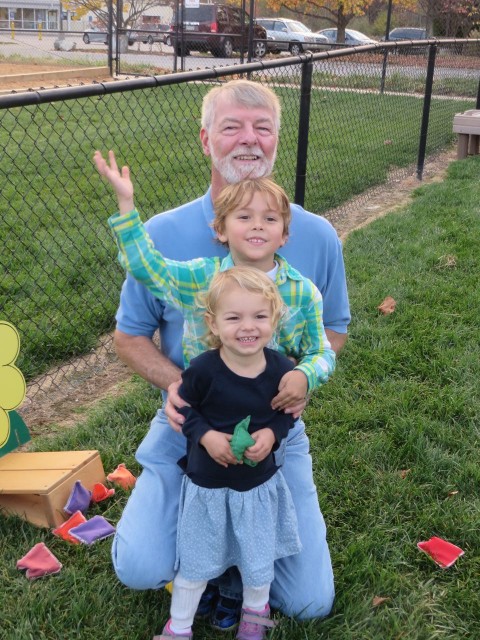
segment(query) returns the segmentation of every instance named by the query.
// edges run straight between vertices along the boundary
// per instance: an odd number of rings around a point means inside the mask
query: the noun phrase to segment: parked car
[[[427,39],[427,33],[426,29],[421,28],[405,27],[398,27],[390,31],[389,36],[389,40],[393,41],[398,40],[418,40]],[[381,39],[385,42],[385,36]]]
[[[390,31],[389,36],[389,41],[421,40],[424,40],[428,38],[426,29],[410,27],[398,27]],[[427,47],[416,46],[408,47],[401,51],[405,54],[412,54],[414,55],[427,53]],[[383,36],[382,41],[387,40]]]
[[[183,35],[180,20],[175,15],[166,42],[175,48],[180,56],[182,49],[182,41],[184,53],[188,55],[191,50],[200,51],[209,51],[216,57],[231,57],[234,51],[247,50],[248,46],[249,24],[249,16],[246,12],[242,13],[242,9],[224,4],[212,4],[200,3],[198,7],[183,7]],[[258,25],[254,25],[253,33],[254,39],[253,49],[255,57],[263,57],[267,50],[265,29]]]
[[[109,37],[107,32],[96,29],[92,29],[83,33],[83,43],[88,44],[94,42],[100,42],[104,44],[108,44],[108,39]]]
[[[377,42],[366,35],[358,31],[350,29],[345,29],[345,46],[355,46],[371,44],[377,44]],[[337,43],[337,36],[338,30],[335,28],[327,28],[329,29],[324,29],[317,32],[318,33],[325,36],[331,44]]]
[[[156,25],[151,25],[147,26],[143,29],[130,30],[128,34],[129,36],[128,42],[129,46],[133,45],[136,42],[140,42],[151,45],[155,42],[160,43],[166,43],[166,38],[168,34],[170,27],[169,25],[161,24]]]
[[[268,18],[256,18],[256,24],[266,29],[268,50],[276,53],[282,51],[289,51],[293,55],[297,55],[306,50],[324,50],[329,48],[328,41],[324,36],[314,33],[305,25],[298,21],[290,19]]]

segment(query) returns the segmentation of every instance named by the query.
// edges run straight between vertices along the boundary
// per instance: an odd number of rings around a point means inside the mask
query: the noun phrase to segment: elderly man
[[[125,585],[136,589],[161,588],[174,578],[177,515],[182,473],[176,462],[185,454],[186,444],[181,431],[182,416],[174,409],[180,402],[176,392],[182,365],[182,317],[177,311],[163,304],[128,275],[123,287],[117,317],[115,343],[119,357],[145,379],[163,390],[169,390],[169,402],[164,392],[164,408],[157,413],[144,440],[139,447],[136,456],[143,469],[118,525],[112,551],[114,567],[119,578]],[[212,202],[227,183],[233,183],[248,177],[262,177],[272,172],[276,154],[280,124],[280,104],[274,92],[260,84],[245,80],[234,80],[214,88],[204,97],[200,138],[204,153],[211,158],[211,186],[205,195],[178,208],[153,217],[146,225],[156,247],[168,258],[186,260],[202,256],[225,255],[225,250],[216,242],[211,225],[213,214]],[[312,465],[304,423],[298,418],[283,449],[276,454],[294,499],[303,549],[299,554],[277,561],[270,596],[271,605],[286,614],[306,619],[325,616],[330,612],[334,597],[333,575],[326,537],[326,530],[313,480]],[[341,245],[334,228],[324,219],[292,204],[292,220],[289,240],[281,252],[291,264],[315,283],[323,295],[325,329],[333,349],[338,353],[344,344],[350,317]],[[213,588],[205,592],[198,613],[207,614],[209,605],[214,607],[212,623],[223,630],[235,626],[238,609],[236,598],[242,592],[232,586],[230,590],[222,586],[220,599]],[[161,337],[161,351],[151,339],[157,328]],[[296,415],[302,411],[302,406],[289,408]]]

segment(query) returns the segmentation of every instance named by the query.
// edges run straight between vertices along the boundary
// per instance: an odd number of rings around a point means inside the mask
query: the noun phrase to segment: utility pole
[[[385,50],[383,58],[381,79],[380,92],[384,93],[387,64],[388,56],[388,50]],[[392,4],[393,0],[389,0],[388,4],[387,13],[386,25],[385,40],[387,42],[389,41],[389,37],[391,22]]]
[[[63,32],[63,9],[62,0],[60,0],[59,3],[59,31],[60,31],[59,35],[59,39],[60,41],[64,40],[65,36]]]
[[[387,9],[386,30],[385,37],[385,41],[389,41],[389,36],[391,23],[392,5],[393,0],[389,0]]]

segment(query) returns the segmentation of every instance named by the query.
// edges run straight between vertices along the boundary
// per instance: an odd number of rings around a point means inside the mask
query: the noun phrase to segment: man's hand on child
[[[120,214],[126,214],[134,209],[134,189],[130,177],[129,167],[123,166],[120,172],[118,168],[114,153],[111,149],[108,153],[108,161],[102,156],[101,152],[97,150],[94,154],[94,162],[100,175],[110,183],[116,194],[118,202]]]
[[[302,414],[308,402],[308,398],[305,398],[300,402],[295,405],[292,405],[288,407],[284,410],[284,413],[287,414],[292,415],[295,420],[297,420]]]
[[[255,441],[255,444],[248,448],[245,452],[245,457],[254,462],[260,462],[266,458],[270,453],[275,443],[275,436],[271,428],[264,428],[250,434]]]
[[[230,464],[239,464],[239,461],[235,457],[230,446],[230,442],[232,435],[219,432],[214,430],[210,430],[205,433],[199,441],[202,446],[204,446],[211,458],[215,460],[219,465],[226,467]]]
[[[286,373],[282,378],[279,385],[279,393],[273,398],[271,406],[275,410],[284,410],[288,413],[293,413],[292,409],[298,409],[298,405],[302,403],[306,404],[306,398],[308,390],[308,382],[304,373],[299,370],[293,370]]]
[[[185,421],[185,417],[176,410],[179,408],[189,406],[181,397],[178,392],[182,382],[181,379],[170,384],[167,391],[168,395],[164,407],[164,411],[170,426],[175,432],[182,432],[182,426]]]

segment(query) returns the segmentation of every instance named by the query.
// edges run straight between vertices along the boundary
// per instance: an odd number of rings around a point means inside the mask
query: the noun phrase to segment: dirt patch
[[[10,63],[0,62],[0,95],[8,93],[84,85],[98,83],[111,83],[136,77],[131,75],[110,76],[107,67],[74,67],[70,68],[57,65],[39,64]],[[169,69],[157,67],[152,69],[152,73],[162,75],[170,73]]]
[[[1,62],[0,67],[0,91],[3,93],[11,91],[37,90],[43,88],[51,88],[63,86],[74,86],[96,82],[110,82],[115,81],[103,67],[98,69],[92,68],[87,69],[76,67],[71,68],[55,65],[28,63],[30,64]]]
[[[112,336],[108,335],[101,338],[102,346],[88,357],[82,356],[53,369],[45,375],[40,376],[29,383],[26,398],[19,412],[28,426],[32,437],[49,434],[53,426],[64,427],[72,426],[82,421],[82,416],[104,399],[117,396],[124,392],[125,386],[132,376],[132,371],[117,358],[114,351]]]
[[[453,148],[429,160],[425,165],[421,182],[417,179],[416,175],[411,175],[404,178],[391,178],[387,184],[374,188],[363,193],[351,200],[346,205],[330,211],[326,215],[330,221],[335,227],[340,238],[344,240],[351,231],[367,225],[374,220],[407,205],[411,199],[412,192],[423,184],[428,184],[442,181],[444,177],[449,164],[456,159],[456,149]]]

